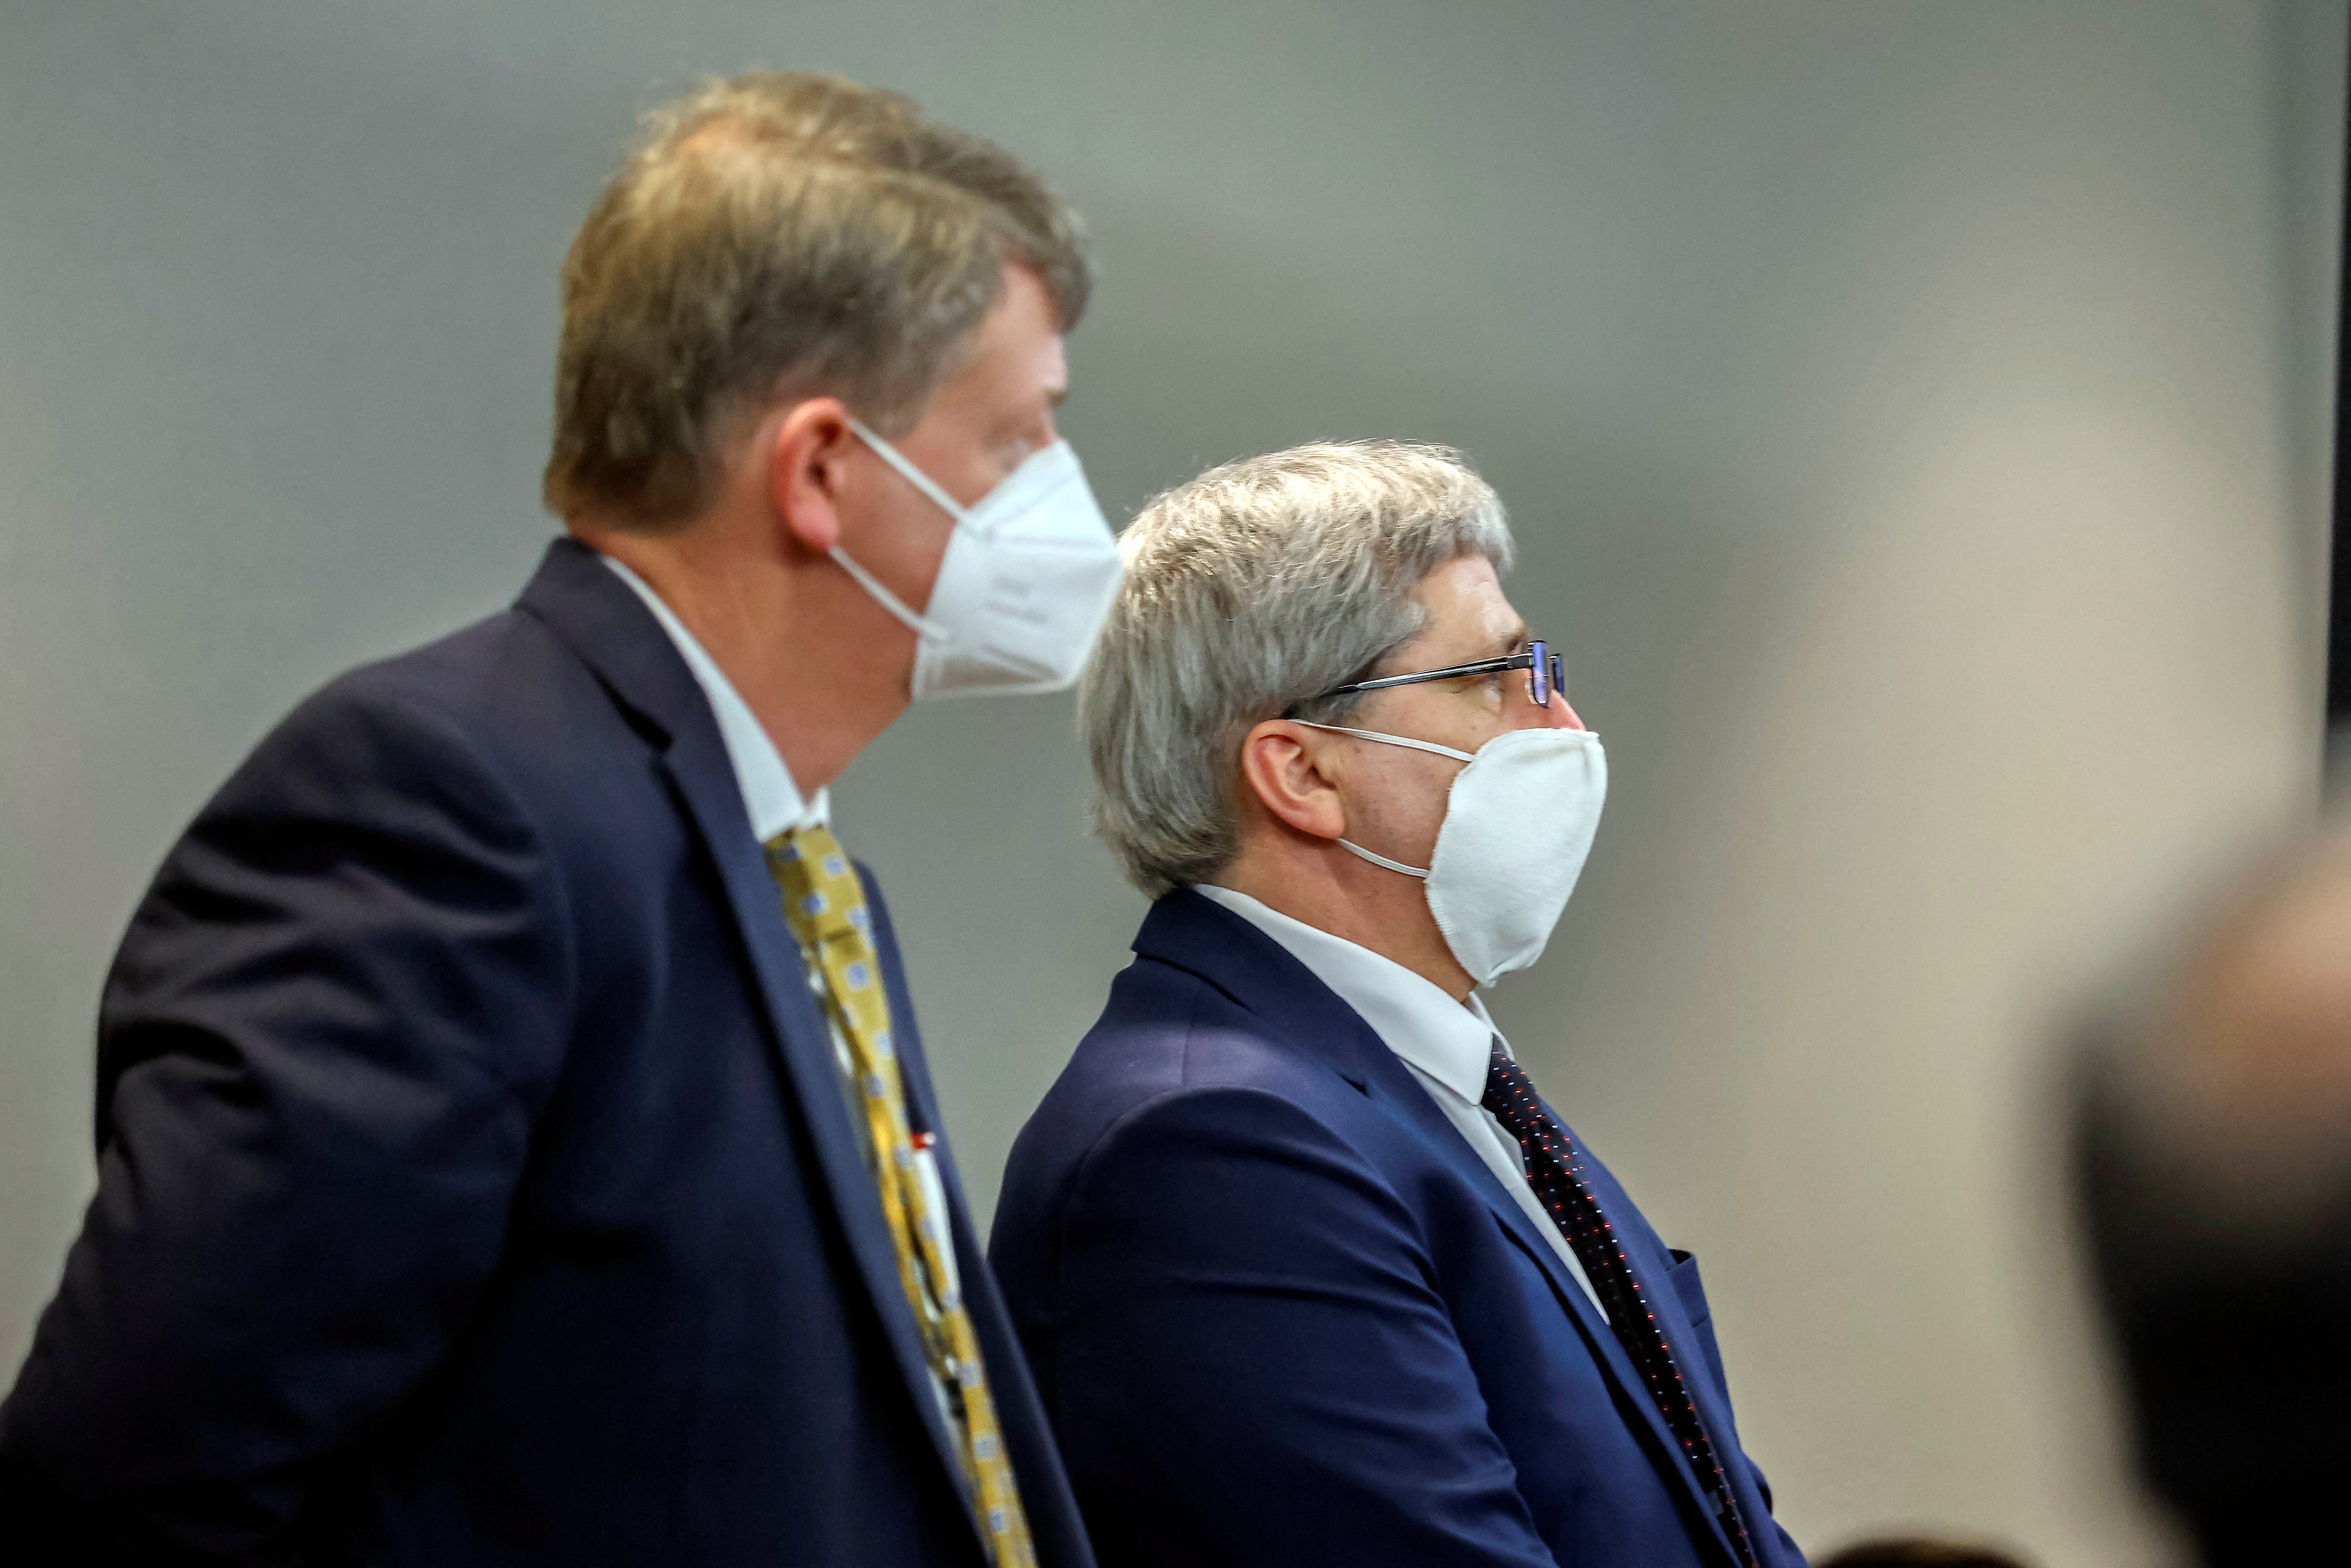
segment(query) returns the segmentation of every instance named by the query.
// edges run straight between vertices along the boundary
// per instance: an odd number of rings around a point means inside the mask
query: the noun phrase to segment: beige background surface
[[[520,585],[549,526],[537,512],[558,256],[638,109],[704,70],[820,64],[899,87],[1042,162],[1092,214],[1107,278],[1074,349],[1071,432],[1115,516],[1208,462],[1318,436],[1412,435],[1463,444],[1510,501],[1526,547],[1513,595],[1569,655],[1574,700],[1609,742],[1616,789],[1593,864],[1545,967],[1500,988],[1497,1009],[1544,1085],[1706,1272],[1747,1436],[1808,1548],[1907,1520],[2005,1535],[2062,1568],[2161,1561],[2169,1548],[2126,1490],[2053,1179],[2053,1020],[2073,994],[2233,846],[2313,796],[2345,32],[2341,4],[2151,0],[1583,0],[767,4],[0,5],[0,1368],[20,1355],[89,1186],[90,1017],[119,927],[175,831],[268,723],[332,672],[493,610]],[[920,711],[876,745],[839,790],[841,829],[891,890],[960,1153],[985,1210],[1008,1142],[1094,1011],[1142,907],[1086,839],[1066,698]]]

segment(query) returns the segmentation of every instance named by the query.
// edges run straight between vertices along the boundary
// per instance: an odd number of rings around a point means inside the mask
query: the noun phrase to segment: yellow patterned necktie
[[[981,1353],[948,1262],[949,1231],[946,1214],[935,1208],[918,1176],[882,974],[862,887],[845,852],[825,826],[807,826],[767,841],[768,864],[781,891],[787,922],[823,979],[827,1006],[854,1067],[853,1099],[865,1118],[874,1175],[897,1256],[901,1281],[933,1371],[944,1390],[967,1484],[976,1499],[990,1561],[999,1568],[1025,1568],[1036,1559],[989,1392]]]

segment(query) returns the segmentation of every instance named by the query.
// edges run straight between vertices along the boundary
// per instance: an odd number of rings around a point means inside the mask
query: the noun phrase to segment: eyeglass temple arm
[[[1532,669],[1533,654],[1520,653],[1434,670],[1357,682],[1334,688],[1322,695],[1335,695],[1519,668]]]

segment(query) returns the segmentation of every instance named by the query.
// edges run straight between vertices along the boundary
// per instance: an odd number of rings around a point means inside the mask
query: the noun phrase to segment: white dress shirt
[[[1244,918],[1278,942],[1355,1011],[1403,1063],[1530,1218],[1604,1317],[1605,1311],[1565,1237],[1531,1188],[1519,1144],[1482,1105],[1491,1047],[1510,1051],[1474,992],[1465,1005],[1421,976],[1373,951],[1280,913],[1249,895],[1203,883],[1195,891]]]
[[[665,632],[702,690],[719,729],[754,834],[762,843],[787,831],[806,826],[830,826],[829,789],[820,788],[812,800],[805,799],[769,736],[721,669],[667,604],[632,570],[611,557],[601,558],[640,598]],[[829,1025],[837,1063],[843,1076],[852,1125],[862,1145],[870,1138],[862,1122],[861,1101],[852,1090],[856,1071],[849,1045],[826,1002],[826,983],[813,956],[803,951],[808,982]],[[915,1150],[915,1169],[933,1215],[945,1217],[948,1211],[933,1149]],[[958,1270],[952,1243],[943,1248],[950,1290],[960,1291]],[[947,1406],[944,1384],[937,1385],[943,1409]]]
[[[717,664],[659,595],[632,570],[610,556],[600,559],[641,598],[665,632],[703,692],[716,721],[745,804],[753,833],[763,843],[784,831],[801,826],[830,825],[829,790],[819,789],[813,800],[806,800],[768,735]]]

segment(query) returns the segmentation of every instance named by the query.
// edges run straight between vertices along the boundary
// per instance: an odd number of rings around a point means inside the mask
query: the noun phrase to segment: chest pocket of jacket
[[[1721,1398],[1728,1405],[1729,1393],[1723,1364],[1710,1320],[1710,1308],[1705,1294],[1697,1260],[1690,1253],[1676,1249],[1671,1253],[1674,1262],[1667,1275],[1679,1301],[1698,1339],[1698,1346]]]

